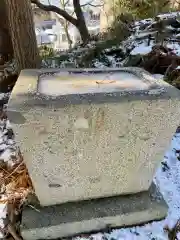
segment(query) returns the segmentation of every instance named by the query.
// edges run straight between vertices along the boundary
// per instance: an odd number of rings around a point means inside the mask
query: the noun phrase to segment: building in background
[[[111,6],[115,6],[115,0],[110,1],[106,0],[104,0],[104,3],[102,7],[101,6],[100,15],[100,32],[104,32],[105,31],[110,27],[114,19],[113,7]]]
[[[39,9],[35,7],[34,6],[33,12],[34,10],[34,18],[35,28],[37,40],[38,45],[49,45],[53,47],[54,49],[59,50],[65,50],[69,48],[68,40],[67,37],[63,24],[64,18],[63,18],[59,15],[53,12],[48,13]],[[99,33],[100,29],[100,12],[96,11],[96,12],[89,8],[85,10],[84,9],[84,14],[87,26],[89,30],[90,34],[95,35]],[[75,26],[70,23],[68,23],[68,30],[70,38],[72,42],[72,47],[76,42],[80,41],[80,36],[79,32]],[[69,6],[66,11],[68,11],[69,14],[73,15],[74,9],[74,8]]]
[[[69,47],[69,46],[66,33],[62,23],[62,21],[64,21],[65,20],[55,13],[51,13],[51,17],[56,20],[56,25],[53,26],[53,33],[57,35],[56,41],[54,41],[54,48],[60,50],[68,49]],[[100,30],[100,14],[97,14],[93,15],[92,12],[84,12],[84,14],[87,26],[90,34],[98,34]],[[68,29],[69,35],[73,45],[79,41],[81,40],[80,35],[78,30],[75,26],[70,23],[69,22]],[[71,8],[69,11],[70,12]]]

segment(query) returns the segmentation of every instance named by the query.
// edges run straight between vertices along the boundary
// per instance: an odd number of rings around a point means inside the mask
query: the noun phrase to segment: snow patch
[[[146,46],[140,45],[136,47],[131,51],[131,55],[137,55],[138,54],[145,55],[151,52],[152,50],[152,46]]]
[[[3,203],[5,204],[1,203],[0,206],[0,229],[4,229],[4,222],[6,218],[7,214],[7,204]],[[4,239],[4,236],[1,230],[0,232],[0,239]]]
[[[165,75],[159,74],[153,74],[154,78],[158,79],[159,80],[163,80],[164,76]]]

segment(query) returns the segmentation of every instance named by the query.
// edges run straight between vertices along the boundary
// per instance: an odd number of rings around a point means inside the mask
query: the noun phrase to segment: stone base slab
[[[27,240],[48,239],[53,239],[73,236],[84,233],[97,232],[104,229],[136,225],[148,222],[154,220],[159,220],[164,218],[167,213],[167,206],[161,195],[158,191],[154,184],[153,184],[148,191],[131,195],[110,197],[101,199],[91,200],[63,204],[38,208],[38,211],[28,207],[24,209],[22,219],[22,228],[21,226],[22,237]]]

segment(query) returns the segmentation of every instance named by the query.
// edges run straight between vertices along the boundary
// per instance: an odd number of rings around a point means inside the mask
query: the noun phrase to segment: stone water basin
[[[12,123],[16,138],[22,152],[40,203],[45,206],[54,204],[119,195],[130,194],[149,190],[156,170],[164,154],[179,123],[180,110],[179,91],[163,81],[158,81],[145,71],[138,68],[121,68],[119,69],[45,69],[23,70],[20,75],[12,92],[8,105],[7,114]]]

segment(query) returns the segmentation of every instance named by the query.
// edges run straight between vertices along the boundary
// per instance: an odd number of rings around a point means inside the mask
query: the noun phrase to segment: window
[[[52,25],[47,25],[46,24],[45,29],[52,29]]]

